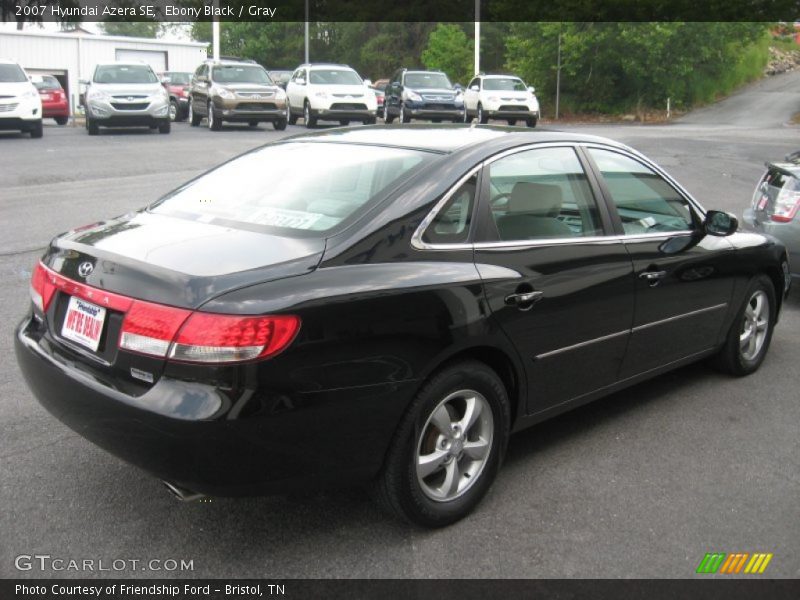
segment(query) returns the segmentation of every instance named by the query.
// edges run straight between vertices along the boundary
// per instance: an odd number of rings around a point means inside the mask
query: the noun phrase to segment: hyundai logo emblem
[[[87,261],[82,263],[78,267],[78,273],[81,277],[85,278],[89,276],[92,272],[95,266],[90,262]]]

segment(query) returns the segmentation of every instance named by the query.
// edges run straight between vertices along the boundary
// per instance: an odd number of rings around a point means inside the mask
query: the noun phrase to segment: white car
[[[377,100],[373,91],[354,69],[345,65],[323,64],[304,64],[296,69],[286,87],[290,110],[289,123],[294,124],[302,117],[307,128],[313,128],[319,120],[337,121],[342,125],[347,125],[352,120],[358,120],[365,124],[375,124],[377,116]]]
[[[0,130],[18,130],[22,132],[29,132],[32,138],[39,138],[43,137],[42,112],[42,105],[39,93],[22,67],[15,62],[8,60],[0,59]]]
[[[465,121],[475,117],[481,125],[487,123],[489,119],[502,119],[507,121],[509,125],[515,125],[517,121],[522,120],[530,127],[535,127],[540,117],[540,106],[533,87],[528,87],[523,80],[518,77],[509,75],[478,75],[471,81],[464,93],[465,113]]]

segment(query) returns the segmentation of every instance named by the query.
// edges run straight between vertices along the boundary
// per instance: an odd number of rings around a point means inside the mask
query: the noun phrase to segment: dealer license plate
[[[62,337],[77,343],[94,351],[98,349],[106,312],[105,308],[97,306],[74,296],[70,298],[61,333]]]

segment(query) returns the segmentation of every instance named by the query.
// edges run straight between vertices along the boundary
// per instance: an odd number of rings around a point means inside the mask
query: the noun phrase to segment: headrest
[[[545,184],[530,182],[517,182],[514,186],[510,195],[507,209],[507,213],[524,213],[542,216],[556,216],[560,212],[562,203],[562,195],[561,188],[556,185]]]

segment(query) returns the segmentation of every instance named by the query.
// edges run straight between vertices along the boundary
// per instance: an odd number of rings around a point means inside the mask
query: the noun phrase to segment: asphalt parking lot
[[[733,379],[696,364],[628,389],[512,437],[507,462],[492,490],[472,516],[442,531],[423,531],[389,520],[358,490],[181,504],[169,496],[158,481],[110,456],[59,423],[34,401],[24,384],[13,357],[12,330],[27,308],[30,271],[42,247],[60,231],[136,209],[213,165],[270,140],[306,131],[295,125],[280,133],[270,127],[229,126],[217,134],[180,122],[168,136],[152,132],[113,131],[90,138],[82,128],[47,126],[42,140],[0,132],[0,270],[6,282],[0,289],[0,350],[6,358],[0,367],[0,577],[79,577],[87,572],[15,569],[15,556],[42,554],[71,560],[193,560],[193,571],[143,571],[140,566],[94,573],[101,576],[196,577],[482,577],[548,578],[569,577],[691,577],[706,552],[773,552],[768,577],[800,577],[800,406],[796,365],[800,350],[800,285],[792,291],[762,368],[750,378]],[[800,108],[800,72],[767,80],[723,103],[669,125],[571,126],[628,143],[663,166],[706,206],[742,214],[766,160],[800,148],[800,128],[786,123]]]

